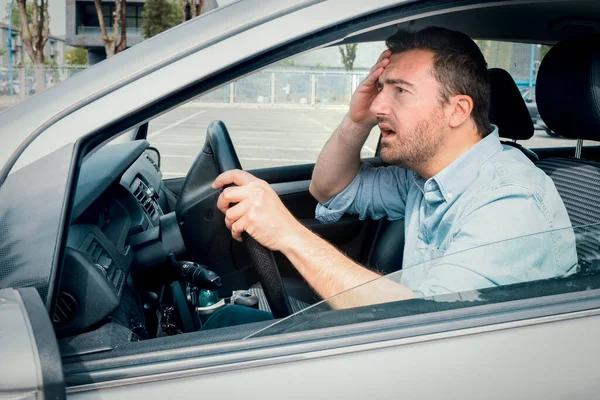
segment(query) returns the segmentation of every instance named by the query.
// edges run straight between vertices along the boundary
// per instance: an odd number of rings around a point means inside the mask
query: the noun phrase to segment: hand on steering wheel
[[[213,184],[213,189],[225,188],[220,195],[217,202],[217,207],[225,216],[225,224],[231,231],[234,239],[242,242],[242,233],[246,232],[262,245],[273,251],[281,251],[286,244],[291,242],[300,225],[298,222],[282,203],[279,197],[266,182],[255,177],[247,172],[239,170],[230,170],[219,175]]]

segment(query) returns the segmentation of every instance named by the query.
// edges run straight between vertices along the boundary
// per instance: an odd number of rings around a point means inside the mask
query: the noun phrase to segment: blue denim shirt
[[[391,220],[405,219],[405,242],[402,272],[399,281],[420,296],[427,296],[472,290],[492,286],[548,278],[574,272],[577,261],[575,238],[566,209],[551,179],[531,162],[520,150],[501,144],[496,127],[494,131],[479,142],[436,175],[426,181],[413,171],[394,166],[376,168],[363,162],[357,175],[345,189],[323,205],[319,204],[316,209],[316,218],[323,222],[335,222],[345,213],[358,214],[362,220],[368,216],[376,219],[386,217]]]

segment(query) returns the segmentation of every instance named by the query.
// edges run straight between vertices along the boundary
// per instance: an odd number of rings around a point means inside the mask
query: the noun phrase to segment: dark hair
[[[443,104],[447,102],[450,96],[460,94],[471,96],[473,103],[473,110],[471,115],[481,136],[485,138],[490,132],[489,112],[490,96],[490,85],[487,64],[484,57],[476,43],[465,34],[439,27],[429,27],[416,32],[409,32],[405,30],[400,30],[386,40],[387,47],[394,53],[400,53],[411,50],[429,50],[435,53],[434,57],[432,74],[441,85],[440,97]]]

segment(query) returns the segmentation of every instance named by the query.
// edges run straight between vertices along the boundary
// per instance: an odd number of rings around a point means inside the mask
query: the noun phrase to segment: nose
[[[377,116],[389,115],[389,103],[387,97],[385,93],[385,87],[377,95],[371,104],[369,111],[374,115]]]

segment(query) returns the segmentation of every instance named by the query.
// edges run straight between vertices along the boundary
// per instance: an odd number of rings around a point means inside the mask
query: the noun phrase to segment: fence
[[[196,101],[207,103],[231,103],[258,104],[291,104],[311,106],[342,105],[347,105],[353,92],[361,81],[369,74],[367,69],[348,71],[342,69],[320,68],[278,67],[257,72],[231,83],[197,98]]]
[[[342,69],[332,68],[277,67],[255,73],[198,97],[195,101],[206,103],[231,104],[279,104],[315,106],[340,105],[347,105],[353,92],[360,82],[368,73],[367,69],[355,70],[348,72]],[[19,102],[35,94],[35,72],[32,65],[21,67],[13,67],[12,87],[14,92],[10,96],[9,73],[9,68],[0,68],[0,99],[9,100],[13,102]],[[45,69],[46,87],[50,87],[85,69],[86,67],[63,66]]]
[[[196,98],[195,101],[203,103],[232,104],[296,105],[313,107],[335,105],[347,105],[355,89],[368,73],[368,69],[357,69],[350,71],[338,68],[289,67],[275,67],[254,73]],[[538,64],[539,50],[531,45],[490,42],[484,51],[491,67],[496,66],[502,67],[510,71],[517,83],[525,86],[534,84]],[[9,73],[8,68],[0,68],[0,100],[9,98],[13,103],[20,101],[35,93],[35,81],[34,66],[28,65],[20,68],[13,68],[12,89],[14,94],[10,97]],[[46,86],[49,87],[68,78],[87,67],[62,66],[45,69]]]
[[[23,66],[14,66],[12,70],[8,67],[4,67],[0,68],[0,101],[14,103],[20,102],[36,93],[36,88],[35,67],[30,64]],[[48,88],[56,84],[69,78],[75,74],[87,68],[86,66],[57,66],[53,67],[48,67],[44,68],[44,75],[46,82],[46,87]]]

